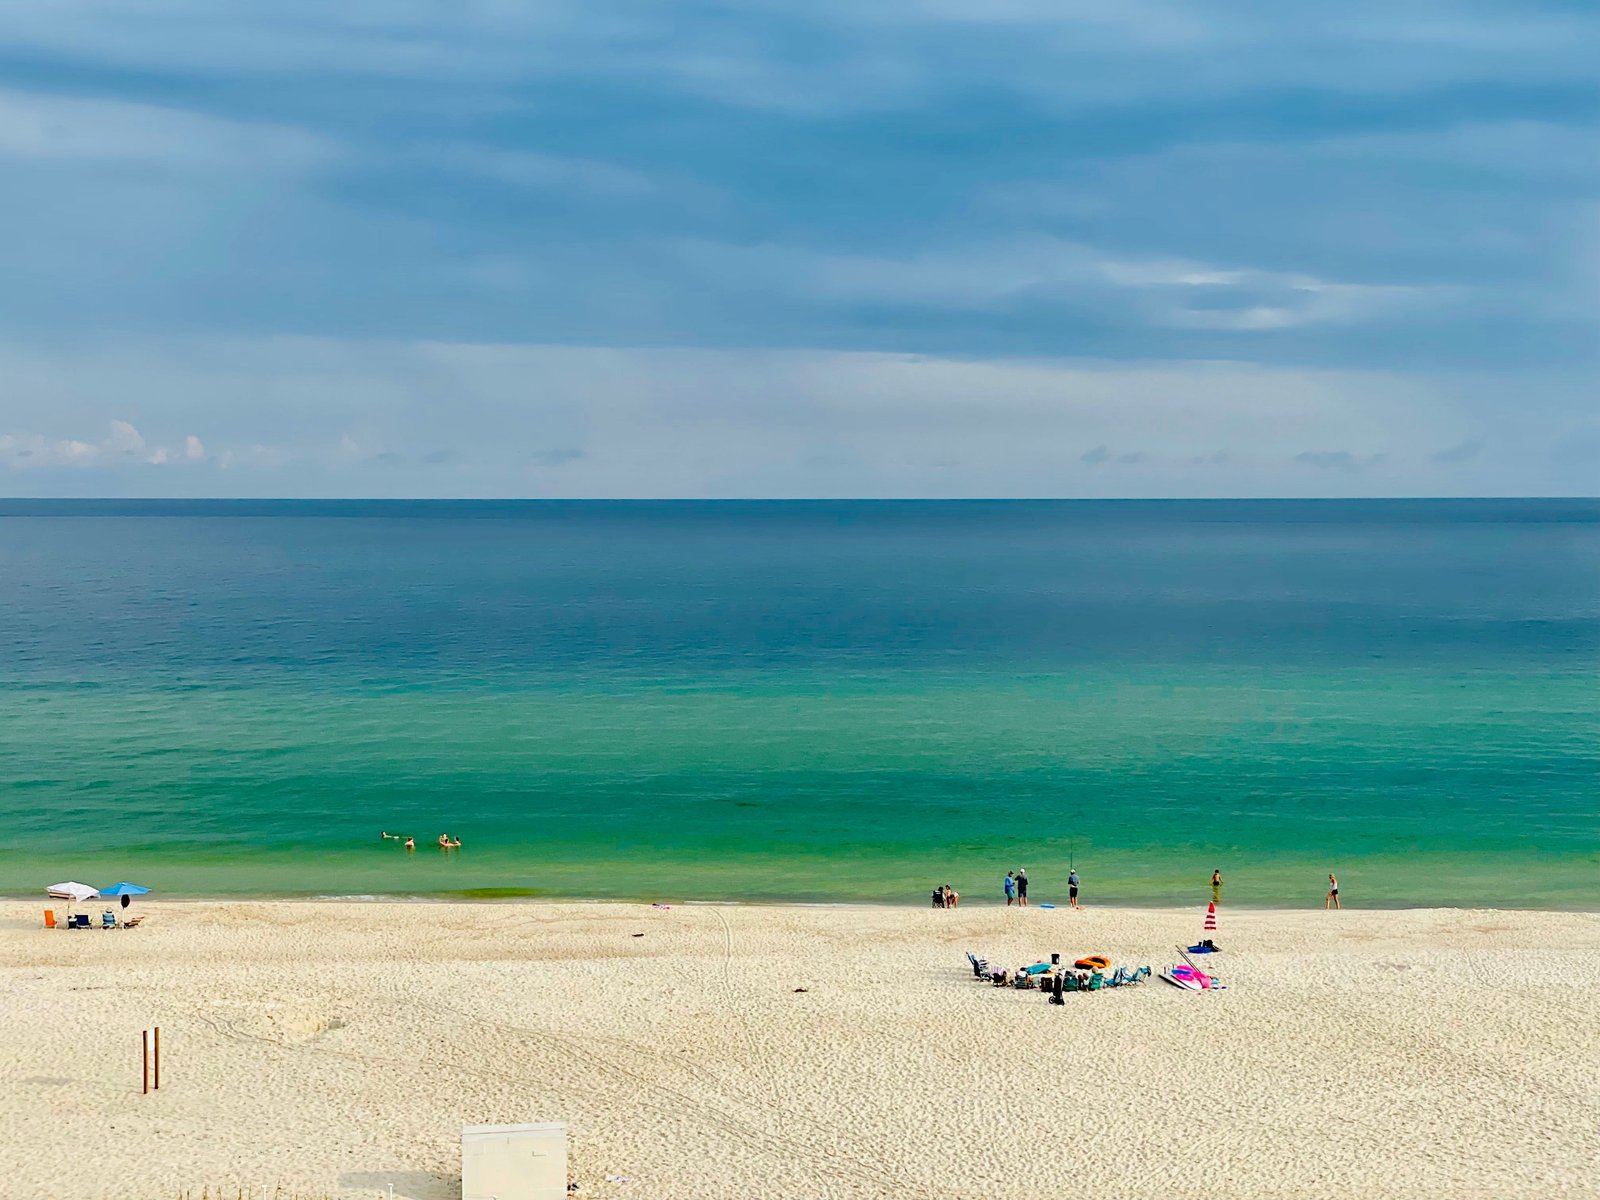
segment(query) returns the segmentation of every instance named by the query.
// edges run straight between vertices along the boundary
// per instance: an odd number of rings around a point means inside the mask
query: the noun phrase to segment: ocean
[[[934,884],[951,883],[968,902],[998,903],[1004,872],[1026,866],[1035,902],[1064,902],[1068,867],[1082,875],[1085,903],[1203,903],[1215,867],[1228,904],[1320,906],[1331,870],[1348,905],[1600,907],[1600,502],[1584,500],[1229,502],[165,502],[0,500],[0,894],[37,896],[55,880],[142,882],[163,896],[366,895],[925,903]],[[415,836],[410,855],[381,831]]]

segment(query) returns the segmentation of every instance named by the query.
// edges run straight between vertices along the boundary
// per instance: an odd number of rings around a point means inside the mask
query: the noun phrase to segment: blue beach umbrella
[[[128,882],[120,882],[100,890],[100,895],[107,898],[116,897],[121,897],[121,905],[125,908],[129,905],[131,896],[148,894],[152,889]]]
[[[151,889],[138,885],[126,882],[119,882],[109,887],[100,889],[99,895],[103,897],[111,897],[141,895],[150,893]]]

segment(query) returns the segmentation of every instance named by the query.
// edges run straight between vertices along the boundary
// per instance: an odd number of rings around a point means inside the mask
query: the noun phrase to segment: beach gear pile
[[[1010,970],[993,968],[987,961],[968,951],[966,957],[975,978],[998,987],[1041,990],[1053,1004],[1062,1004],[1066,993],[1095,991],[1141,984],[1153,976],[1149,965],[1133,968],[1119,965],[1113,972],[1110,957],[1101,953],[1087,954],[1077,959],[1068,967],[1062,964],[1061,954],[1053,954],[1048,962],[1042,960]],[[1189,955],[1221,953],[1211,937],[1204,937],[1197,945],[1176,948],[1180,962],[1160,972],[1160,978],[1182,991],[1220,991],[1225,986],[1214,972],[1202,970]],[[1203,930],[1209,934],[1217,930],[1215,901],[1207,907]]]
[[[1040,991],[1051,1003],[1062,1004],[1067,993],[1092,992],[1141,984],[1153,976],[1150,966],[1135,967],[1119,966],[1112,972],[1109,958],[1101,954],[1088,955],[1075,961],[1070,967],[1061,963],[1059,954],[1052,956],[1052,960],[1019,966],[1013,970],[992,968],[988,962],[969,951],[967,957],[975,979],[1000,987]]]
[[[1191,952],[1215,953],[1217,948],[1208,945],[1206,949],[1197,951],[1197,947],[1177,948],[1181,962],[1162,972],[1161,977],[1170,984],[1187,991],[1211,991],[1220,990],[1225,986],[1214,973],[1203,971],[1188,957]]]
[[[1221,990],[1224,986],[1214,972],[1203,971],[1189,955],[1206,955],[1220,953],[1220,949],[1211,937],[1204,937],[1197,944],[1186,947],[1178,947],[1177,952],[1181,961],[1161,973],[1161,977],[1170,984],[1184,991],[1210,991]],[[1202,928],[1208,934],[1216,932],[1217,926],[1216,904],[1214,900],[1208,904]]]

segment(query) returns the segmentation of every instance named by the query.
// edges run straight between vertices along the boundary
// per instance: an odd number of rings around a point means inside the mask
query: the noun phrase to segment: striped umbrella
[[[1204,923],[1204,930],[1208,932],[1215,932],[1217,928],[1216,917],[1216,905],[1214,901],[1208,904],[1208,908]]]

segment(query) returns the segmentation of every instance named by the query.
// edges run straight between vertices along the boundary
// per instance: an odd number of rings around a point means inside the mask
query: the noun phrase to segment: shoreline
[[[922,902],[854,901],[850,899],[674,899],[659,901],[602,896],[481,896],[443,891],[436,893],[398,893],[226,893],[141,896],[134,904],[201,904],[388,904],[559,907],[585,906],[705,909],[710,906],[731,909],[831,909],[867,912],[933,912],[925,897]],[[1600,906],[1521,906],[1517,904],[1347,904],[1338,911],[1401,914],[1408,912],[1501,912],[1505,914],[1600,915]],[[1130,915],[1163,912],[1204,914],[1208,898],[1192,903],[1111,901],[1080,905],[1080,912],[1125,912]],[[1218,913],[1289,916],[1323,911],[1321,904],[1293,905],[1218,901]],[[0,893],[0,904],[35,904],[60,907],[67,902],[26,894]],[[1019,909],[996,901],[963,901],[954,915]],[[1027,907],[1045,912],[1071,912],[1066,902],[1047,901]],[[102,901],[84,901],[87,908]]]

